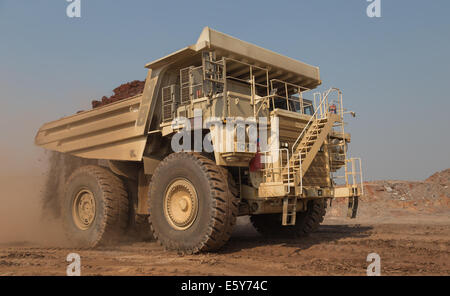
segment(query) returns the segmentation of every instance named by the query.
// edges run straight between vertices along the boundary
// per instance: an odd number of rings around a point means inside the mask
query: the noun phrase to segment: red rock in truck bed
[[[113,95],[109,97],[103,96],[101,101],[95,100],[92,101],[92,107],[97,108],[108,104],[128,98],[134,96],[141,94],[143,92],[145,81],[136,80],[121,85],[113,90]]]

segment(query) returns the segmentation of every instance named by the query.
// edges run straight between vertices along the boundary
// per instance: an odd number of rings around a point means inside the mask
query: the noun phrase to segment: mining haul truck
[[[228,241],[238,216],[248,215],[255,229],[263,235],[291,237],[303,236],[316,230],[324,218],[327,205],[335,198],[348,198],[348,216],[355,217],[359,198],[363,193],[363,187],[360,158],[347,158],[347,147],[351,136],[344,131],[344,114],[355,114],[343,108],[342,91],[335,87],[323,92],[312,92],[321,82],[318,67],[312,66],[205,27],[196,43],[146,65],[148,69],[144,90],[141,94],[44,124],[36,134],[35,144],[47,149],[83,158],[96,160],[96,164],[77,167],[66,181],[64,194],[60,197],[63,223],[68,239],[74,246],[91,247],[112,242],[125,234],[131,221],[148,219],[148,226],[155,239],[167,249],[189,254],[219,249]]]

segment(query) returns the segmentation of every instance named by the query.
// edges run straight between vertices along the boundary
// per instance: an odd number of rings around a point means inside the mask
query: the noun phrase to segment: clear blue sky
[[[64,12],[68,3],[63,0],[0,0],[0,135],[2,172],[17,174],[28,169],[34,170],[40,164],[37,160],[43,150],[33,146],[34,136],[41,123],[90,107],[91,100],[110,93],[114,87],[124,82],[145,77],[144,64],[195,42],[203,27],[208,26],[236,37],[320,67],[323,81],[322,89],[334,86],[344,90],[344,102],[348,108],[357,112],[358,118],[349,120],[348,131],[352,133],[351,154],[363,157],[367,179],[423,179],[436,171],[450,167],[450,88],[450,1],[382,0],[382,19],[371,19],[366,16],[367,1],[363,0],[243,1],[134,1],[81,0],[83,16],[79,19],[69,19]]]

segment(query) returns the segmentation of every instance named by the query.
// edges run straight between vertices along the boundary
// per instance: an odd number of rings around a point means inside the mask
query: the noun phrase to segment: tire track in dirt
[[[383,275],[450,275],[450,230],[447,224],[430,225],[412,224],[346,224],[342,223],[335,221],[321,226],[318,232],[302,239],[266,239],[260,236],[247,224],[238,225],[230,241],[220,252],[195,255],[180,256],[173,252],[167,252],[154,242],[123,241],[120,245],[90,250],[77,250],[61,248],[42,248],[35,246],[22,247],[0,246],[0,275],[64,275],[68,263],[64,260],[69,252],[78,252],[82,259],[82,274],[87,275],[365,275],[367,266],[366,258],[369,253],[376,252],[381,256],[381,267]]]

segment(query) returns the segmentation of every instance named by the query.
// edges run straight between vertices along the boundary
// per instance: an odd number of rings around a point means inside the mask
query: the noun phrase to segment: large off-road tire
[[[187,254],[217,250],[227,242],[231,235],[232,229],[235,224],[238,211],[238,201],[231,177],[226,170],[216,165],[215,162],[197,153],[174,153],[165,158],[158,166],[152,178],[149,195],[149,221],[154,238],[167,249]]]
[[[256,230],[261,234],[268,237],[303,237],[317,230],[317,229],[322,222],[326,213],[326,203],[324,199],[317,199],[308,201],[307,210],[304,212],[297,212],[296,221],[296,225],[288,226],[282,226],[282,214],[271,214],[251,215],[250,220]]]
[[[117,241],[126,229],[129,217],[128,199],[126,189],[121,179],[105,168],[93,165],[89,165],[78,168],[74,171],[67,181],[62,206],[62,213],[63,225],[68,239],[74,247],[93,247]]]

